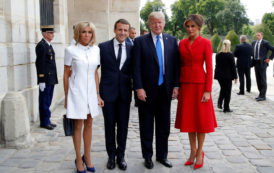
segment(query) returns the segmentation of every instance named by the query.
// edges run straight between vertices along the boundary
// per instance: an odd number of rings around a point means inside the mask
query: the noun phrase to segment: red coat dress
[[[180,129],[181,132],[194,132],[205,133],[214,132],[214,130],[217,126],[213,105],[212,98],[207,102],[201,102],[202,97],[205,91],[211,92],[212,86],[213,75],[212,60],[212,50],[210,41],[200,36],[198,36],[190,46],[189,39],[184,39],[179,42],[180,62],[181,69],[180,76],[180,85],[178,103],[175,127],[176,128]],[[203,67],[205,62],[206,72]]]

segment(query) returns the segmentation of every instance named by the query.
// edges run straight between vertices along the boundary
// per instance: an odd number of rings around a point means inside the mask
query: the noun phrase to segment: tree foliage
[[[214,29],[219,25],[220,25],[219,21],[218,21],[216,16],[218,12],[224,9],[225,1],[223,0],[201,0],[203,1],[199,1],[196,5],[197,12],[202,15],[203,15],[204,19],[205,19],[205,23],[211,35],[215,34],[214,33]]]
[[[236,46],[236,45],[240,43],[239,38],[235,31],[231,30],[232,31],[229,31],[226,37],[225,38],[225,39],[230,40],[231,44],[231,51],[233,52]]]
[[[270,31],[272,31],[272,35],[274,35],[274,13],[265,13],[262,19],[262,23],[269,28]]]
[[[216,27],[216,31],[219,33],[226,33],[230,31],[230,30],[234,30],[237,34],[240,34],[243,26],[248,24],[249,20],[247,17],[246,13],[245,8],[240,2],[239,0],[229,0],[225,1],[224,9],[220,11],[217,14],[217,20],[222,22]]]
[[[219,46],[220,42],[222,42],[222,41],[218,34],[216,32],[216,35],[215,33],[211,39],[212,49],[214,53],[217,53],[218,51],[218,44]]]
[[[242,27],[242,31],[241,32],[243,35],[252,36],[254,35],[254,33],[251,27],[249,26],[251,25],[245,25]]]

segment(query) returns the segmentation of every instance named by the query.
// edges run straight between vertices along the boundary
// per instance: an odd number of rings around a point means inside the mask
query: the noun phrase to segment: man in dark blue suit
[[[35,49],[36,53],[36,62],[35,62],[37,73],[37,82],[39,85],[39,111],[40,123],[40,127],[45,129],[52,130],[56,127],[56,124],[54,124],[50,121],[51,113],[50,108],[53,96],[54,88],[54,84],[58,84],[57,73],[55,58],[55,53],[53,48],[50,42],[53,40],[54,36],[54,30],[53,25],[45,25],[40,27],[42,32],[43,38],[37,45]]]
[[[126,144],[130,107],[131,98],[132,94],[132,73],[131,58],[130,54],[132,46],[125,41],[128,36],[129,29],[130,25],[125,19],[121,19],[115,22],[114,31],[116,35],[112,40],[99,44],[101,60],[101,69],[100,92],[100,96],[104,101],[103,114],[104,116],[105,132],[106,149],[109,157],[107,165],[107,169],[115,169],[115,156],[117,156],[117,163],[120,169],[126,170],[127,164],[124,159]],[[116,143],[115,127],[117,123],[117,148]]]
[[[257,40],[252,43],[253,51],[253,59],[252,59],[255,70],[255,73],[257,85],[259,92],[259,96],[257,97],[256,98],[257,101],[263,101],[266,99],[267,81],[266,74],[266,70],[268,66],[269,61],[273,59],[274,55],[274,47],[272,47],[268,41],[263,39],[263,33],[261,32],[257,32],[256,34],[256,38]],[[272,53],[268,58],[268,51],[272,51]]]
[[[136,31],[134,27],[130,27],[129,31],[129,35],[126,40],[126,42],[130,43],[133,47],[134,44],[134,40],[136,36]]]
[[[148,21],[151,33],[136,38],[134,42],[133,54],[134,84],[134,89],[136,90],[139,101],[138,107],[141,143],[143,157],[145,160],[145,166],[149,169],[153,168],[153,163],[151,159],[153,154],[153,149],[152,145],[153,141],[154,125],[154,120],[155,118],[156,144],[156,160],[167,167],[172,167],[172,163],[167,160],[168,150],[168,139],[170,132],[170,107],[172,98],[177,98],[179,85],[179,58],[178,47],[176,38],[166,34],[163,31],[165,24],[165,18],[162,12],[153,12],[148,16]]]
[[[244,95],[245,81],[245,77],[246,79],[246,88],[247,92],[250,92],[251,88],[251,79],[250,74],[251,62],[252,50],[252,46],[246,42],[247,37],[245,35],[241,35],[243,36],[240,36],[240,40],[241,44],[237,45],[234,52],[234,56],[238,58],[237,59],[236,65],[239,77],[240,85],[239,89],[240,89],[239,93],[236,94],[240,95]]]

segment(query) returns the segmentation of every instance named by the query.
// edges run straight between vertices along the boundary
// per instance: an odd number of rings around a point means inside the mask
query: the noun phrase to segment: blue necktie
[[[155,37],[157,38],[156,45],[156,49],[159,65],[159,70],[160,68],[159,72],[159,76],[158,85],[160,86],[163,82],[164,81],[163,76],[163,59],[162,52],[162,48],[160,40],[160,36],[158,35]]]

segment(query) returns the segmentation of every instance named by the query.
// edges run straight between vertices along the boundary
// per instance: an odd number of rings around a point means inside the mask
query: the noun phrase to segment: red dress
[[[213,75],[212,60],[212,50],[210,41],[200,36],[198,36],[190,46],[189,39],[185,39],[181,40],[179,44],[180,60],[181,69],[180,76],[180,85],[178,102],[177,113],[176,117],[175,128],[180,129],[181,132],[194,132],[205,133],[214,132],[214,130],[217,126],[213,105],[212,98],[207,102],[201,102],[202,97],[205,91],[211,92],[212,86]],[[206,73],[203,67],[205,61]]]

